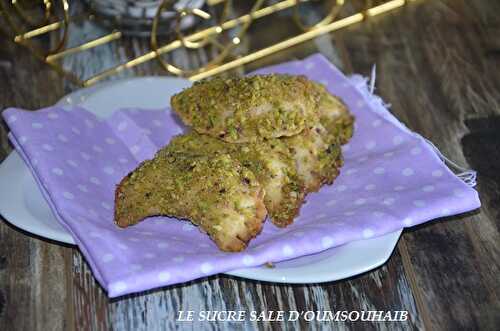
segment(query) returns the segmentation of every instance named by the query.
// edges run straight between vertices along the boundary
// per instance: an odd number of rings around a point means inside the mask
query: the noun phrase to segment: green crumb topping
[[[250,76],[242,78],[215,78],[194,83],[192,87],[172,97],[171,102],[173,108],[185,122],[191,125],[198,132],[205,133],[229,142],[249,142],[297,134],[303,130],[306,122],[316,117],[315,108],[319,97],[314,84],[304,76],[298,76],[271,74]]]
[[[223,213],[234,211],[246,218],[255,217],[255,204],[250,203],[260,189],[260,185],[254,175],[228,154],[221,154],[209,157],[195,155],[176,150],[169,145],[158,152],[154,159],[143,162],[122,185],[121,191],[127,193],[127,203],[120,205],[120,213],[127,216],[132,220],[141,220],[144,216],[163,215],[170,215],[191,220],[198,225],[202,226],[211,235],[215,236],[227,218]],[[122,198],[118,194],[117,199]]]
[[[209,136],[191,132],[191,133],[175,137],[170,143],[168,151],[178,150],[200,156],[229,155],[240,162],[242,166],[255,175],[256,180],[262,185],[266,193],[264,197],[264,203],[273,222],[284,225],[290,223],[297,213],[304,198],[305,192],[304,183],[297,173],[295,163],[285,143],[280,139],[271,139],[255,143],[232,144]]]
[[[341,148],[352,136],[354,119],[340,99],[330,94],[325,87],[302,76],[272,74],[233,78],[215,78],[194,83],[192,87],[172,97],[171,103],[174,110],[186,124],[191,126],[195,131],[175,137],[150,160],[144,162],[120,183],[116,193],[115,221],[121,226],[133,225],[148,216],[167,215],[188,219],[205,231],[225,250],[242,250],[247,241],[259,233],[266,211],[275,225],[284,226],[290,224],[298,213],[306,194],[318,190],[324,184],[331,184],[338,175],[343,162]]]

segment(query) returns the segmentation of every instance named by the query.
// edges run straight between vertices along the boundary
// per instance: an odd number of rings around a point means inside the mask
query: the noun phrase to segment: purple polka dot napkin
[[[356,117],[355,132],[351,141],[344,148],[345,164],[334,184],[310,195],[294,223],[285,229],[279,229],[267,221],[261,234],[241,253],[226,253],[219,251],[213,242],[188,222],[162,217],[152,218],[126,229],[120,229],[113,224],[114,188],[121,178],[183,130],[169,108],[159,110],[117,109],[110,118],[100,119],[87,110],[76,107],[66,110],[56,106],[33,112],[10,108],[4,111],[3,116],[11,130],[10,139],[36,178],[43,193],[57,218],[73,236],[90,265],[96,278],[112,297],[191,280],[208,275],[261,264],[270,261],[276,262],[314,253],[352,241],[381,235],[441,217],[470,211],[481,206],[477,192],[450,171],[423,138],[411,132],[394,118],[383,106],[380,99],[370,94],[363,79],[358,76],[347,78],[321,55],[314,55],[306,59],[274,66],[258,71],[303,74],[326,85],[331,92],[341,97]]]

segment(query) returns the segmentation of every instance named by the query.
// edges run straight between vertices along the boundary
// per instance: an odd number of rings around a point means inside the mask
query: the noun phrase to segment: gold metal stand
[[[173,11],[173,0],[164,0],[159,7],[152,25],[150,51],[133,59],[85,79],[80,79],[57,63],[60,59],[122,38],[122,32],[116,30],[106,35],[71,48],[65,47],[68,36],[68,27],[73,21],[83,17],[69,16],[69,0],[39,0],[44,24],[37,27],[34,21],[19,4],[17,0],[0,0],[0,13],[6,24],[0,24],[8,27],[10,31],[4,31],[14,42],[26,47],[38,58],[72,81],[82,86],[89,86],[120,72],[156,58],[169,74],[186,77],[194,81],[212,76],[248,63],[327,33],[361,22],[367,18],[383,14],[418,0],[389,0],[373,7],[371,0],[364,0],[365,8],[354,14],[342,17],[342,10],[349,0],[336,0],[324,18],[314,25],[305,25],[300,18],[299,6],[314,0],[285,0],[266,5],[264,0],[256,0],[250,12],[234,19],[226,20],[227,12],[232,0],[207,0],[207,6],[224,5],[223,12],[216,25],[185,36],[180,29],[181,20],[188,15],[194,15],[203,19],[210,19],[212,15],[200,9],[185,9],[177,11],[175,32],[177,39],[165,45],[159,45],[157,37],[163,10]],[[303,32],[293,37],[251,53],[229,60],[235,47],[241,42],[251,24],[258,24],[259,19],[293,7],[293,20]],[[191,70],[182,69],[166,62],[162,56],[178,48],[194,49],[209,46],[215,46],[219,53],[204,66]],[[56,33],[60,38],[53,49],[43,49],[33,42],[35,38],[49,33]],[[240,28],[239,32],[224,46],[217,41],[217,36],[233,28]],[[92,14],[86,14],[82,19],[93,19]]]

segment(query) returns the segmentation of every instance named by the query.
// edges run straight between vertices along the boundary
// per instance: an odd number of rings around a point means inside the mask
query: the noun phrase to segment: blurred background
[[[155,60],[165,74],[199,79],[237,68],[244,64],[272,56],[279,52],[285,52],[294,46],[333,31],[356,24],[369,17],[391,11],[414,1],[406,0],[267,0],[245,1],[219,0],[162,0],[13,0],[1,2],[0,31],[10,41],[26,47],[40,60],[45,62],[76,85],[88,86],[105,79],[123,76],[123,71],[150,61]],[[112,62],[104,61],[100,54],[111,50],[116,53]],[[91,66],[74,66],[75,62],[89,61],[97,57],[103,61],[93,61]]]

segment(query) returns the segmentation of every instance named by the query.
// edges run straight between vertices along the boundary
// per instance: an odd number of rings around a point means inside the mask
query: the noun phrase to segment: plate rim
[[[378,251],[377,257],[372,259],[369,263],[365,261],[356,263],[342,272],[335,271],[331,272],[315,273],[313,277],[311,275],[287,276],[288,268],[268,268],[264,266],[259,266],[228,271],[223,273],[235,277],[268,282],[297,284],[320,283],[339,280],[358,275],[374,269],[384,264],[389,258],[396,247],[403,229],[397,230],[374,238],[357,240],[341,245],[332,247],[311,255],[316,255],[328,251],[341,249],[346,250],[353,249],[361,244],[383,242],[384,252]],[[101,83],[74,91],[62,97],[55,105],[64,107],[74,105],[80,105],[85,102],[85,98],[98,92],[103,93],[108,88],[120,88],[120,85],[125,84],[146,82],[155,84],[159,82],[163,84],[175,81],[186,83],[187,80],[176,77],[154,76],[144,76],[120,79]],[[43,238],[66,244],[77,245],[70,234],[61,224],[62,232],[57,232],[51,229],[46,233],[33,231],[22,222],[14,222],[7,217],[12,207],[6,206],[4,199],[0,199],[0,212],[7,222],[25,231]],[[14,177],[19,178],[19,183],[16,187],[15,193],[20,194],[24,197],[22,187],[22,180],[26,180],[26,176],[30,176],[29,180],[35,180],[31,172],[15,149],[0,163],[0,183],[3,177],[7,175],[8,168],[18,162],[22,162],[23,167],[14,167]],[[328,257],[328,258],[311,263],[310,266],[324,263],[336,258]],[[9,194],[7,200],[10,202],[16,199],[16,194]],[[0,188],[0,198],[6,196],[5,190]],[[9,181],[13,180],[11,172],[9,176]],[[31,220],[36,218],[31,213]],[[289,261],[299,259],[304,257],[288,260]],[[277,265],[287,261],[280,261]],[[304,266],[294,267],[299,269]]]

